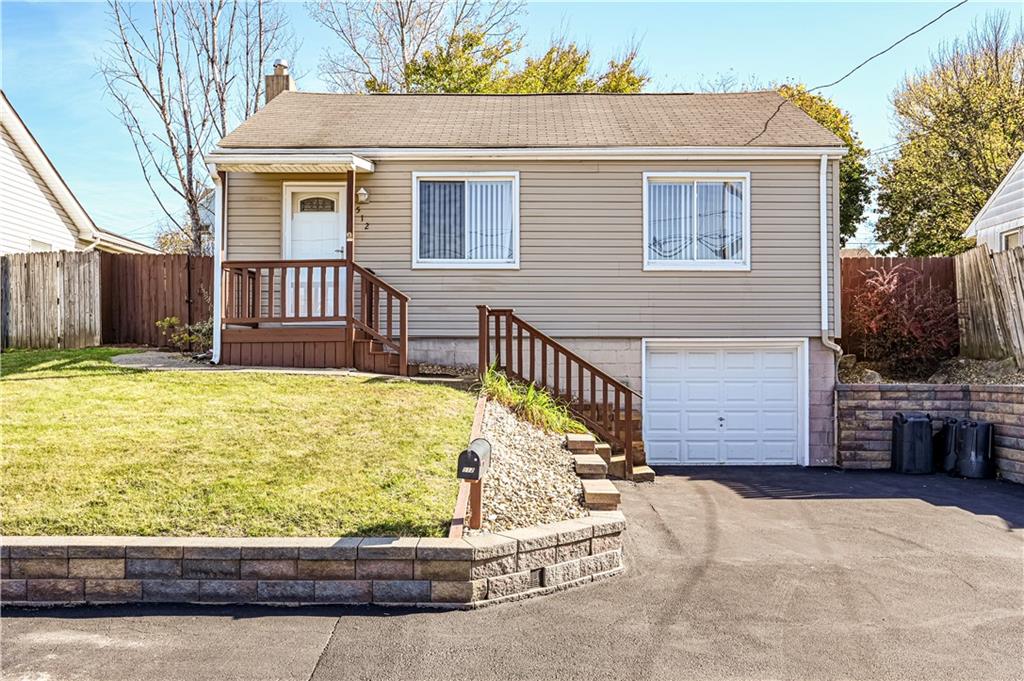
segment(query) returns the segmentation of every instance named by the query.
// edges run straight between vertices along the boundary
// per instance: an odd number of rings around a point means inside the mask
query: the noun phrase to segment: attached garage
[[[734,340],[672,340],[648,339],[644,341],[643,408],[644,437],[648,463],[654,465],[808,465],[808,339]]]

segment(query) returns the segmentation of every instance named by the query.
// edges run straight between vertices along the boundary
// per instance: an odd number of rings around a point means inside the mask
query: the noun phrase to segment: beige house
[[[388,373],[414,372],[416,364],[497,364],[516,376],[548,386],[634,463],[681,464],[832,464],[833,449],[834,338],[839,335],[838,175],[842,141],[774,93],[607,95],[348,95],[290,92],[291,80],[281,68],[268,87],[273,101],[222,140],[207,159],[217,181],[216,248],[219,269],[215,360],[235,364],[347,366]]]
[[[128,253],[157,253],[156,249],[97,227],[81,205],[4,94],[0,91],[0,194],[4,198],[0,202],[0,254],[37,251],[72,250],[94,250]]]

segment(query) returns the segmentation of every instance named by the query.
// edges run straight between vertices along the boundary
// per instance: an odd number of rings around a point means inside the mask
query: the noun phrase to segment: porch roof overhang
[[[374,172],[375,166],[373,162],[355,154],[339,150],[335,150],[273,149],[228,149],[218,148],[206,155],[205,159],[212,171],[263,173],[311,173]]]

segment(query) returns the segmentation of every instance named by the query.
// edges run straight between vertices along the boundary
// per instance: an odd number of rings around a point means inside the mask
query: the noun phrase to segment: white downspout
[[[819,181],[819,225],[821,316],[820,325],[821,331],[820,338],[823,345],[833,351],[835,359],[834,369],[835,375],[833,390],[833,412],[832,419],[834,464],[838,463],[839,430],[838,425],[838,379],[839,363],[843,353],[842,348],[834,342],[829,333],[828,274],[828,194],[827,190],[828,156],[823,154],[820,158]],[[840,282],[836,280],[835,285],[839,286]]]
[[[221,355],[221,342],[222,296],[221,292],[222,274],[223,222],[224,218],[222,205],[223,187],[215,165],[210,163],[210,171],[214,184],[214,262],[213,285],[213,333],[212,364],[219,364]]]

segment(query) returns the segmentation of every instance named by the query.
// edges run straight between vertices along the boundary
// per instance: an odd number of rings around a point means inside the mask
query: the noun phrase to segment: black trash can
[[[906,474],[929,474],[933,472],[932,430],[931,417],[927,414],[916,412],[895,413],[892,422],[892,467],[894,471]]]
[[[993,431],[993,426],[990,422],[963,420],[958,427],[958,444],[957,469],[960,475],[966,478],[990,478],[994,476],[994,467],[992,459]]]
[[[952,417],[942,417],[941,422],[941,428],[934,434],[933,443],[934,467],[936,471],[941,471],[954,476],[958,474],[958,463],[957,459],[958,445],[958,431],[960,420]]]

